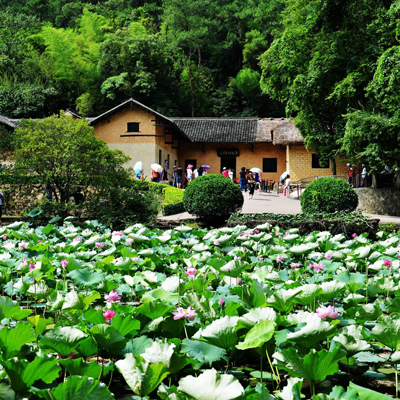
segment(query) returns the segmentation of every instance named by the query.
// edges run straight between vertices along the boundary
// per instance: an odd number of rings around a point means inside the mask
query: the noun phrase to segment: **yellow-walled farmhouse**
[[[284,171],[289,171],[293,181],[310,177],[331,175],[331,165],[321,165],[318,155],[305,148],[302,136],[289,119],[283,118],[183,118],[167,117],[132,99],[125,102],[96,117],[86,119],[93,126],[97,137],[105,141],[111,149],[120,149],[131,158],[127,166],[132,168],[137,161],[142,161],[145,175],[149,180],[151,176],[151,164],[157,163],[163,166],[166,159],[170,174],[174,165],[180,165],[185,168],[190,164],[197,166],[208,164],[211,168],[210,173],[219,173],[225,168],[233,170],[236,178],[241,167],[249,168],[258,167],[263,171],[262,178],[277,181]],[[18,120],[0,116],[0,124],[10,130],[18,127]],[[347,170],[345,161],[336,160],[337,175],[345,175]],[[83,118],[70,110],[66,113],[75,118]]]

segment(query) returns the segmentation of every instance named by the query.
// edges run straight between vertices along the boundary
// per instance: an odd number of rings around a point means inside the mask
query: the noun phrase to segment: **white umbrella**
[[[287,171],[283,172],[283,173],[280,177],[280,181],[284,180],[287,176],[288,174],[289,176],[289,171]]]
[[[259,168],[255,167],[249,170],[252,171],[250,172],[261,174],[263,171]]]
[[[143,165],[141,161],[139,161],[134,165],[134,169],[133,167],[135,173],[137,174],[140,173],[143,167]]]
[[[163,167],[161,165],[154,163],[155,164],[151,164],[151,169],[156,172],[158,172],[158,173],[163,171]]]

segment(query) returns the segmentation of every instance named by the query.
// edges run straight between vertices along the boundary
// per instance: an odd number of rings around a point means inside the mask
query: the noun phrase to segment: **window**
[[[313,169],[322,168],[329,168],[329,160],[326,160],[322,161],[320,157],[316,154],[312,154],[312,167]]]
[[[139,125],[141,123],[137,122],[128,122],[127,125],[127,132],[140,132]]]
[[[167,167],[169,170],[170,166],[170,154],[168,154],[167,157]]]
[[[162,150],[159,150],[159,165],[163,165],[162,162]]]
[[[277,173],[277,158],[263,158],[263,172]]]

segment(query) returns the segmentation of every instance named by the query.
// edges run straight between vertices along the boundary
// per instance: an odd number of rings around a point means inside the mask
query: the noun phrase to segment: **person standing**
[[[228,177],[228,169],[227,171],[226,167],[223,167],[222,175],[225,177]]]
[[[172,181],[172,186],[176,187],[176,171],[177,167],[175,166],[174,165],[173,170],[171,175]]]
[[[201,176],[203,175],[203,168],[201,165],[198,169],[198,175]]]
[[[283,191],[284,196],[285,196],[289,197],[290,195],[290,175],[287,175],[286,180],[285,178],[284,189],[284,193]]]
[[[154,182],[158,182],[159,176],[158,172],[157,172],[153,170],[152,169],[151,175],[152,173],[151,177],[151,181]]]
[[[350,184],[352,184],[353,170],[353,168],[351,168],[351,164],[349,163],[347,163],[347,182]]]
[[[188,182],[189,184],[193,179],[193,170],[192,172],[193,165],[189,164],[186,171],[186,174]]]
[[[182,188],[183,170],[179,164],[176,170],[176,180],[177,188]]]
[[[228,176],[231,180],[232,182],[233,180],[233,173],[232,169],[229,169],[228,172]]]
[[[366,186],[367,186],[366,182],[367,174],[367,170],[365,164],[362,164],[361,181],[360,187],[361,185],[361,187]]]
[[[249,199],[253,199],[255,188],[255,186],[256,182],[252,172],[249,172],[249,174],[247,178],[247,182],[249,186]]]
[[[247,192],[246,181],[246,172],[245,167],[242,167],[240,173],[239,171],[240,183],[240,188],[242,192],[244,188],[244,192]]]
[[[165,181],[169,180],[168,179],[168,162],[169,161],[165,160],[164,165],[162,176],[162,180]]]
[[[193,172],[193,179],[195,179],[199,177],[199,173],[198,172],[197,167],[194,167]]]
[[[45,199],[51,201],[52,201],[52,189],[50,185],[51,184],[46,184],[46,187],[43,193],[44,196],[45,194]]]

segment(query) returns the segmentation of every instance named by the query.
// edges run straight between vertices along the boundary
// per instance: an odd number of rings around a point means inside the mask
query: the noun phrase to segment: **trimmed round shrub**
[[[210,174],[194,179],[185,190],[183,198],[183,203],[185,210],[191,214],[208,221],[226,219],[232,214],[241,210],[244,201],[242,193],[239,187],[228,178],[221,175],[214,174]]]
[[[343,180],[330,177],[323,177],[317,179],[308,185],[305,190],[300,199],[303,213],[309,214],[319,212],[323,212],[332,213],[338,211],[354,211],[358,204],[358,196],[350,184]]]

